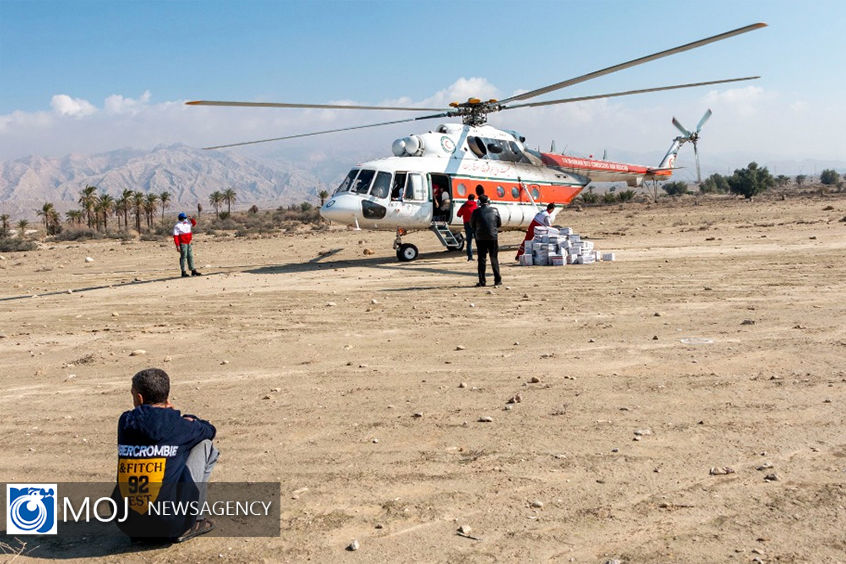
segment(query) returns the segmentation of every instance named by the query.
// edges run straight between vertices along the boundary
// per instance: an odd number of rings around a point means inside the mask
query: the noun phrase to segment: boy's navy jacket
[[[118,426],[118,472],[115,498],[123,509],[124,499],[129,501],[128,519],[118,526],[131,537],[176,538],[192,526],[197,516],[190,511],[179,512],[172,509],[179,503],[196,502],[200,495],[186,465],[190,450],[203,440],[215,438],[216,428],[208,422],[189,415],[194,421],[187,420],[177,409],[141,405],[121,415]]]

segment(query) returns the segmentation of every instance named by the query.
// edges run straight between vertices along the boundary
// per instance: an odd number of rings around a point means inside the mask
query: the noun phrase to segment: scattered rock
[[[421,418],[423,417],[423,413],[421,412],[415,412],[413,415],[414,418]]]
[[[353,539],[351,543],[347,546],[346,550],[351,551],[356,551],[360,548],[360,544],[358,540],[357,539]]]
[[[376,253],[372,249],[366,248],[364,249],[363,250],[363,255],[368,255],[366,256],[373,255]]]
[[[542,501],[536,500],[532,502],[531,503],[531,507],[536,508],[543,508],[544,505]]]
[[[637,436],[648,436],[653,434],[651,430],[652,429],[647,428],[645,429],[638,429],[633,432]]]
[[[163,359],[163,362],[170,362],[172,361],[172,357],[169,355]]]
[[[119,313],[115,312],[112,312],[111,315],[113,317],[119,317]]]
[[[379,304],[378,300],[374,298],[372,299],[371,300],[371,304],[375,305]]]
[[[278,393],[281,392],[281,388],[277,387],[270,389],[270,392],[274,393]]]
[[[711,475],[724,475],[731,474],[735,473],[735,470],[727,466],[722,467],[714,467],[710,468],[709,473]]]
[[[478,422],[489,423],[489,422],[493,422],[493,418],[489,416],[481,416],[483,417],[479,417]]]
[[[459,382],[458,388],[462,388],[462,389],[467,387],[467,384],[463,382],[461,382],[460,384]]]
[[[754,325],[755,323],[755,321],[750,319],[746,319],[741,322],[741,325]]]
[[[465,346],[461,345],[457,345],[455,349],[457,351],[461,351],[465,350]]]
[[[327,308],[328,307],[332,307],[338,305],[334,302],[330,302],[332,301],[326,303]]]
[[[530,378],[529,383],[540,383],[540,379],[538,377],[534,376]]]
[[[520,394],[515,394],[517,395],[513,396],[507,400],[507,403],[510,404],[520,403],[522,402],[522,398]]]
[[[230,361],[228,360],[222,360],[220,363],[220,365],[228,365]]]
[[[91,257],[86,257],[85,260],[86,263],[90,263],[94,262],[94,259]]]
[[[379,442],[378,438],[373,438],[371,442],[374,444],[378,444]]]
[[[462,535],[468,535],[471,533],[472,529],[469,525],[463,525],[458,528],[458,533]]]
[[[773,464],[769,462],[764,462],[764,463],[757,467],[756,466],[756,470],[761,471],[768,469],[773,468]]]
[[[764,480],[769,482],[772,481],[779,481],[780,477],[775,473],[769,473],[771,474],[767,474],[764,478]]]
[[[264,400],[268,400],[272,399],[272,396],[269,394],[266,395],[261,398]]]
[[[652,315],[655,317],[660,317],[663,315],[659,312],[656,312]]]
[[[469,306],[469,307],[474,308],[476,307],[474,303],[470,303]]]
[[[548,359],[555,358],[555,353],[544,353],[540,355],[541,360],[542,359]]]
[[[141,356],[146,354],[146,350],[140,349],[135,349],[137,350],[133,350],[130,354],[130,356]]]

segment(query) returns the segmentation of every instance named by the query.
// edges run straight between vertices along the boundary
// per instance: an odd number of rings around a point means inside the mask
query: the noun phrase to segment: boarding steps
[[[451,231],[447,222],[441,221],[436,221],[432,223],[431,229],[436,235],[442,244],[449,250],[459,250],[463,249],[465,242],[463,233],[459,232],[455,233]]]

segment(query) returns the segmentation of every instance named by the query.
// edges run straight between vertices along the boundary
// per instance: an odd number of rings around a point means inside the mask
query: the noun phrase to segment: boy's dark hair
[[[554,203],[549,203],[547,206],[547,211],[551,211],[556,207]]]
[[[475,200],[475,194],[472,194],[472,193],[468,195],[468,200],[472,201]]]
[[[144,400],[144,404],[152,404],[165,402],[168,399],[170,386],[169,377],[165,371],[155,368],[150,368],[137,372],[132,379],[132,386],[136,392],[140,394]]]

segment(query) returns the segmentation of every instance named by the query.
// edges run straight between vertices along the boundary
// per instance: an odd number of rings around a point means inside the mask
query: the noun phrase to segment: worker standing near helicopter
[[[494,286],[502,285],[498,259],[498,232],[501,225],[501,220],[498,210],[490,205],[490,199],[483,194],[479,199],[479,207],[471,214],[471,225],[477,241],[478,265],[478,276],[479,280],[476,287],[484,287],[486,283],[486,257],[490,254],[491,266],[494,276]]]
[[[536,214],[529,226],[525,237],[518,250],[515,260],[519,260],[525,251],[525,242],[534,239],[534,231],[536,227],[541,226],[551,227],[551,217],[555,208],[555,203],[549,203],[545,211],[540,212]]]
[[[182,211],[178,216],[178,222],[174,225],[173,232],[173,236],[177,251],[180,253],[180,265],[182,277],[188,277],[189,275],[186,269],[186,262],[192,276],[201,276],[201,273],[196,270],[194,264],[192,244],[192,229],[197,223],[193,217],[189,217]]]
[[[477,209],[478,205],[475,200],[475,194],[468,194],[468,199],[459,209],[456,215],[460,218],[462,218],[465,232],[465,236],[467,256],[468,261],[473,261],[472,244],[474,233],[471,223],[472,212]]]

